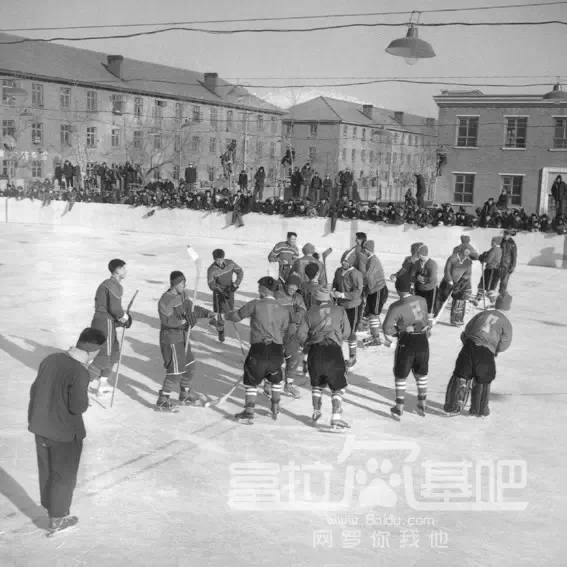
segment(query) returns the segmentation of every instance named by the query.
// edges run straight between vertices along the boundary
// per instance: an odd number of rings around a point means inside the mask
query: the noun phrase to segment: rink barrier
[[[472,243],[480,252],[489,249],[492,236],[503,234],[501,230],[445,226],[419,228],[414,225],[394,225],[357,220],[337,220],[335,232],[330,233],[330,219],[322,218],[283,217],[251,213],[244,216],[245,227],[239,228],[230,225],[231,214],[180,209],[165,209],[94,203],[75,203],[70,210],[68,202],[54,201],[44,207],[41,202],[1,197],[2,222],[47,225],[55,229],[59,227],[72,227],[109,231],[126,231],[178,235],[189,238],[194,237],[229,239],[236,243],[260,243],[268,248],[278,241],[283,240],[288,231],[297,232],[301,244],[312,242],[319,250],[332,246],[335,255],[352,245],[356,232],[366,232],[369,239],[374,239],[378,253],[408,254],[411,243],[419,241],[427,244],[431,256],[437,259],[446,258],[460,241],[459,237],[464,234],[470,235]],[[518,247],[518,262],[522,264],[563,268],[567,267],[567,237],[554,234],[535,232],[520,232],[514,238]]]

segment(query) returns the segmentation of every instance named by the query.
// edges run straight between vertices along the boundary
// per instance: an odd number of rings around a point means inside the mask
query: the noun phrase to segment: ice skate
[[[347,368],[351,368],[356,364],[357,360],[356,356],[351,356],[347,362],[346,361],[346,366]]]
[[[301,396],[301,394],[298,388],[292,383],[289,383],[284,385],[284,393],[290,396],[295,399],[299,399]]]
[[[189,389],[182,388],[179,397],[179,401],[181,405],[189,405],[194,406],[203,407],[207,405],[207,401],[204,396],[193,391]]]
[[[417,405],[416,406],[416,412],[418,416],[425,417],[426,415],[426,406],[424,402],[418,401]]]
[[[245,409],[245,410],[239,413],[234,416],[237,421],[243,424],[252,425],[254,422],[254,413],[251,411]]]
[[[316,409],[316,410],[313,411],[312,418],[313,421],[316,422],[321,418],[322,414],[322,412],[321,411]]]
[[[50,526],[46,537],[52,537],[57,534],[70,529],[76,526],[78,522],[78,516],[70,516],[58,517],[50,517]]]
[[[330,425],[332,430],[340,430],[349,429],[350,425],[347,421],[343,419],[341,414],[334,414],[331,419]]]
[[[390,410],[392,416],[396,421],[400,421],[404,410],[397,406],[393,406]]]
[[[164,394],[160,391],[158,396],[158,400],[157,400],[155,409],[158,411],[170,413],[175,413],[179,411],[175,405],[170,399],[169,395]]]

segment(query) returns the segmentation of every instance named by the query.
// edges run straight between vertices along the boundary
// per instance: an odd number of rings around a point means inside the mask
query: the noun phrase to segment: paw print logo
[[[360,507],[379,507],[393,508],[397,503],[398,497],[394,488],[400,487],[402,479],[399,474],[391,472],[393,468],[392,462],[388,459],[384,459],[379,466],[378,460],[374,458],[370,458],[366,463],[365,469],[360,469],[356,472],[355,479],[358,485],[362,487],[359,494],[358,503]],[[387,481],[383,478],[371,478],[371,476],[376,474],[387,475]]]

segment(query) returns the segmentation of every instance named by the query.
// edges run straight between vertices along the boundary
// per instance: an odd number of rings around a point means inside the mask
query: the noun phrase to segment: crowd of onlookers
[[[414,224],[421,227],[442,225],[449,226],[504,228],[518,230],[567,233],[567,214],[559,214],[553,218],[545,214],[540,215],[527,213],[524,209],[505,206],[491,198],[473,213],[461,206],[457,207],[447,204],[419,206],[410,189],[407,194],[404,202],[374,202],[355,200],[344,194],[332,201],[323,195],[317,203],[309,197],[284,199],[273,196],[264,200],[257,199],[252,192],[239,190],[233,194],[228,189],[218,190],[198,190],[182,181],[176,185],[169,180],[151,182],[143,187],[134,185],[127,191],[117,190],[114,185],[104,190],[94,189],[85,185],[80,189],[55,184],[47,179],[43,182],[37,181],[25,188],[8,184],[5,190],[0,190],[0,195],[20,199],[40,200],[45,207],[53,200],[69,201],[71,208],[75,202],[116,203],[154,208],[184,208],[225,213],[232,213],[232,221],[239,226],[243,226],[243,215],[252,212],[289,217],[330,217],[332,231],[339,219],[349,220],[356,219],[395,224]]]

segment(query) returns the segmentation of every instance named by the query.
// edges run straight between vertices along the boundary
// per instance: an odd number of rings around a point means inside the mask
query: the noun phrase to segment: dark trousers
[[[500,277],[499,269],[495,268],[491,268],[485,267],[482,275],[478,285],[478,292],[485,291],[483,292],[494,291],[498,284]]]
[[[500,282],[499,293],[500,295],[504,295],[507,291],[508,283],[511,273],[507,267],[501,267],[500,270]]]
[[[73,493],[76,483],[77,475],[83,444],[82,439],[75,438],[72,442],[61,442],[53,441],[36,434],[36,448],[38,463],[41,504],[47,510],[50,517],[62,517],[69,514]]]
[[[419,290],[415,289],[415,295],[423,297],[426,300],[428,312],[431,313],[433,308],[433,303],[434,299],[435,291],[434,289],[430,290]]]

